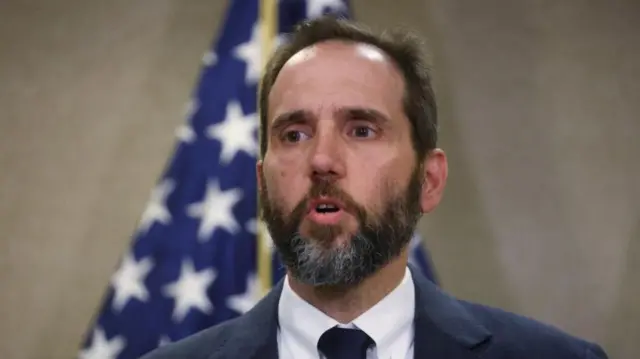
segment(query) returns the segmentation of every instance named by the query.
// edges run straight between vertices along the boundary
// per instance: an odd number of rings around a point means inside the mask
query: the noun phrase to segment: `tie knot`
[[[334,327],[325,332],[320,338],[318,344],[318,349],[329,359],[365,359],[367,348],[373,344],[373,340],[364,332],[358,329],[349,329]]]

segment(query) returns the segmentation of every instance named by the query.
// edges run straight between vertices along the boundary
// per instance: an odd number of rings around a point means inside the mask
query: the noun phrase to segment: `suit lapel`
[[[229,335],[221,346],[209,359],[227,359],[231,358],[246,359],[278,359],[278,344],[277,340],[278,326],[278,304],[283,285],[283,280],[280,280],[263,299],[248,312],[242,316],[235,319],[236,322],[232,324],[232,328],[229,328]]]
[[[415,328],[414,359],[441,358],[453,358],[457,359],[476,358],[481,348],[485,348],[490,342],[491,334],[480,323],[476,321],[458,301],[442,291],[422,275],[416,267],[409,265],[415,286],[416,309],[414,324]]]

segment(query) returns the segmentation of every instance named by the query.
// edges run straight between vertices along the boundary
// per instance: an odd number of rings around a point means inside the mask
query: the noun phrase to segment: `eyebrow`
[[[372,122],[381,125],[389,122],[390,120],[386,115],[379,111],[372,108],[360,107],[344,107],[337,110],[335,113],[338,117],[346,118],[350,120],[355,119],[359,119]],[[295,110],[277,116],[271,125],[272,131],[276,132],[281,129],[294,124],[300,124],[308,122],[309,118],[314,116],[305,110]]]
[[[304,110],[297,110],[289,112],[280,115],[275,118],[271,125],[272,132],[277,132],[277,131],[286,127],[290,125],[297,124],[305,123],[309,116],[308,112]]]
[[[376,123],[376,124],[381,125],[388,123],[390,120],[388,116],[377,110],[372,108],[360,107],[346,107],[337,111],[340,115],[349,119],[359,119]]]

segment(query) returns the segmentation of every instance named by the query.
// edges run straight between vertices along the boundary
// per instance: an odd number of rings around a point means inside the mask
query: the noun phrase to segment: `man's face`
[[[269,95],[267,134],[268,148],[264,160],[259,166],[261,204],[264,218],[276,246],[290,274],[303,283],[314,285],[352,285],[361,281],[399,255],[410,239],[420,214],[420,196],[422,184],[422,166],[417,165],[415,152],[412,147],[410,124],[403,111],[404,82],[401,74],[380,50],[366,45],[331,41],[318,44],[301,51],[290,59],[281,71]]]

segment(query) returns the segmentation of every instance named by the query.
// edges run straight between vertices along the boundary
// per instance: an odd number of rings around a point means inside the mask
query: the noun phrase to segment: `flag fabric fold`
[[[261,297],[257,259],[257,193],[255,167],[258,154],[258,135],[257,94],[262,65],[259,0],[232,0],[218,38],[204,55],[200,77],[186,111],[186,121],[176,132],[177,144],[162,176],[152,191],[130,245],[112,276],[105,296],[88,331],[85,335],[79,355],[83,359],[134,359],[164,344],[184,338],[201,330],[242,314],[252,307]],[[278,34],[283,35],[291,31],[296,23],[331,11],[349,17],[349,5],[341,0],[278,0],[277,4]],[[430,261],[416,234],[412,243],[411,260],[433,278]],[[282,278],[284,272],[276,254],[272,253],[272,283]]]

